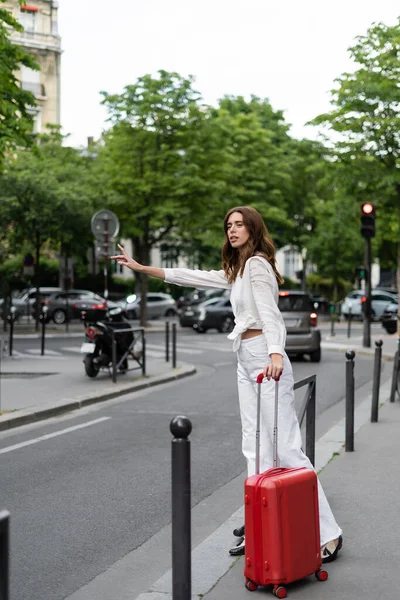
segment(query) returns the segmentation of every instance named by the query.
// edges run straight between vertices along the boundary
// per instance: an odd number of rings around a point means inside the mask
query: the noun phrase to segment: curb
[[[31,423],[47,419],[56,416],[94,404],[102,402],[136,391],[175,381],[197,373],[196,366],[188,364],[178,368],[176,373],[152,376],[147,380],[142,380],[132,383],[125,384],[117,389],[99,394],[83,396],[73,400],[60,400],[56,404],[30,411],[26,410],[17,411],[0,416],[0,431],[4,431]]]
[[[358,346],[352,346],[349,344],[337,344],[327,341],[321,341],[321,348],[327,350],[341,352],[345,352],[350,349],[354,351],[357,355],[374,357],[376,351],[372,348],[365,348]],[[394,362],[394,355],[388,353],[382,352],[382,360],[390,362]]]

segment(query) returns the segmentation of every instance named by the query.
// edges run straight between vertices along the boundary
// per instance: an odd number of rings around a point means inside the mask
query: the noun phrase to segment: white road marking
[[[80,353],[81,351],[81,346],[70,346],[68,347],[61,347],[60,350],[64,352],[64,351],[67,352]]]
[[[112,417],[103,417],[98,419],[78,425],[56,432],[49,434],[44,435],[40,437],[7,447],[0,450],[0,454],[4,454],[33,444],[62,435],[87,427],[91,426],[110,419]]]
[[[62,356],[62,353],[60,352],[48,349],[45,348],[44,351],[46,355],[51,356]],[[41,349],[39,348],[33,348],[31,349],[27,349],[26,352],[33,355],[41,355]]]

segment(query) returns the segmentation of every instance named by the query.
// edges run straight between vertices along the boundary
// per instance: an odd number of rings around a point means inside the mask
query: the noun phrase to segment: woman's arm
[[[232,285],[228,283],[224,270],[217,271],[213,270],[207,271],[186,269],[184,268],[161,268],[142,265],[129,256],[122,246],[118,246],[122,253],[121,255],[112,256],[111,258],[117,260],[118,264],[125,266],[134,271],[146,274],[153,277],[162,279],[167,282],[173,284],[190,287],[195,287],[201,289],[217,288],[230,289]]]
[[[118,248],[121,250],[122,254],[113,256],[112,255],[111,259],[115,259],[120,265],[125,266],[136,272],[139,272],[156,278],[165,279],[165,274],[164,269],[161,268],[142,265],[132,258],[128,254],[121,245],[118,244]]]
[[[226,276],[223,270],[218,271],[214,270],[207,271],[203,270],[194,270],[183,268],[164,268],[165,276],[165,281],[169,283],[175,284],[180,286],[193,287],[200,289],[211,289],[216,288],[227,289],[231,289],[231,284],[228,283]]]

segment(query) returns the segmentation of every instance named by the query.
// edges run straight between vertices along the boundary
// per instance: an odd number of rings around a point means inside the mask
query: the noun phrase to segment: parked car
[[[279,300],[278,305],[283,317],[287,331],[286,344],[285,349],[288,354],[300,356],[304,354],[308,354],[312,362],[320,362],[321,358],[321,336],[320,331],[317,326],[318,322],[318,315],[314,307],[314,300],[312,296],[305,292],[290,290],[281,290],[279,293]]]
[[[213,298],[230,297],[230,290],[223,288],[220,289],[194,290],[181,297],[177,300],[177,308],[179,313],[180,313],[189,306],[197,305],[206,301]]]
[[[398,302],[393,302],[388,304],[382,314],[380,319],[383,327],[389,334],[393,334],[397,332],[398,326]]]
[[[186,307],[182,312],[180,316],[180,323],[182,327],[189,326],[199,333],[203,333],[210,329],[216,329],[222,333],[229,333],[234,328],[234,317],[229,297],[218,297],[216,298],[211,298],[199,304],[193,304]]]
[[[341,315],[348,319],[350,313],[352,318],[362,319],[363,314],[362,309],[362,305],[365,300],[365,290],[356,290],[349,293],[344,300],[341,307]],[[397,300],[397,295],[377,289],[371,291],[371,298],[372,320],[379,320],[383,312],[388,304]]]
[[[36,288],[31,287],[23,290],[12,295],[12,305],[16,308],[15,317],[17,319],[24,315],[28,316],[32,314],[32,308],[36,301]],[[61,287],[40,287],[39,290],[40,300],[48,297],[53,293],[61,291]]]
[[[177,315],[177,308],[175,300],[170,294],[150,292],[147,295],[147,314],[148,318],[171,317]],[[140,318],[141,310],[140,311],[141,300],[140,296],[132,295],[127,297],[125,300],[118,303],[125,311],[129,319],[136,319]]]
[[[67,319],[67,314],[70,321],[72,318],[80,318],[80,316],[74,308],[74,304],[77,300],[86,299],[90,301],[95,298],[100,299],[98,295],[91,291],[86,290],[72,289],[74,290],[56,292],[41,300],[41,307],[46,306],[47,308],[47,321],[53,320],[57,324],[63,324]],[[36,302],[33,303],[32,310],[32,314],[35,314],[35,308]]]

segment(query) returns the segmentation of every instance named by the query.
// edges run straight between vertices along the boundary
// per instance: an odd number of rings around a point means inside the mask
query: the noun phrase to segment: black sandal
[[[324,564],[332,562],[336,559],[339,551],[342,547],[343,540],[341,534],[338,539],[338,542],[334,551],[332,553],[327,547],[327,545],[324,546],[322,552],[321,551],[322,563],[325,563]]]
[[[245,554],[245,538],[243,537],[239,539],[239,541],[236,546],[235,546],[229,550],[229,554],[232,556],[241,556]]]
[[[243,526],[234,529],[233,531],[233,535],[236,537],[243,537],[245,533],[245,525],[241,525]]]

